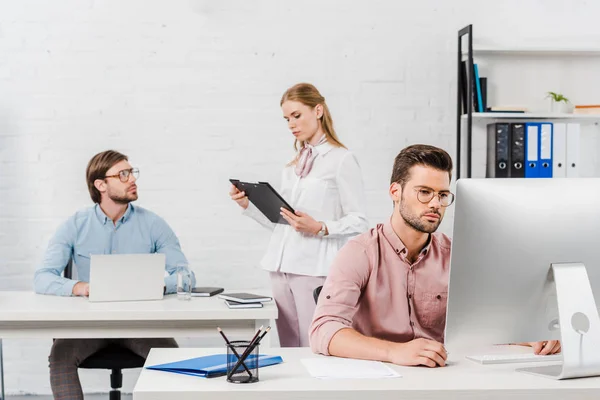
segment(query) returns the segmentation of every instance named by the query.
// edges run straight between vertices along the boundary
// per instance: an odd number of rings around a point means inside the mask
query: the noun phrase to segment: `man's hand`
[[[85,282],[77,282],[74,286],[72,290],[72,294],[75,296],[80,296],[84,297],[85,296],[89,296],[89,283]]]
[[[561,352],[561,345],[560,341],[554,340],[549,341],[537,342],[529,342],[525,344],[533,348],[534,354],[538,355],[547,355],[559,353]]]
[[[442,344],[432,340],[420,338],[406,343],[394,343],[390,355],[391,362],[398,365],[413,366],[422,365],[433,368],[439,366],[444,366],[447,359],[447,352]]]
[[[289,223],[292,228],[298,232],[310,234],[315,236],[321,229],[321,223],[317,221],[307,214],[296,210],[296,214],[294,214],[285,208],[281,208],[281,214],[285,220]]]

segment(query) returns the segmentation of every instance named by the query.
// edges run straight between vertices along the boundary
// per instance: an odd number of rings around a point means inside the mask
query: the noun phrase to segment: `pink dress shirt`
[[[450,239],[442,233],[434,233],[416,261],[410,264],[406,257],[408,251],[388,221],[350,240],[338,253],[333,263],[328,277],[321,292],[309,334],[313,352],[329,355],[328,347],[333,336],[341,329],[350,327],[364,335],[394,342],[407,342],[417,338],[428,338],[443,343],[445,326],[451,243]]]

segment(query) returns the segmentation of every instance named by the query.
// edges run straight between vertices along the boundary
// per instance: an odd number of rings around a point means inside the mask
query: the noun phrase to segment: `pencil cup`
[[[247,351],[250,345],[250,341],[231,341],[227,346],[227,381],[233,383],[251,383],[258,382],[259,378],[258,368],[259,346],[257,345],[252,349],[245,359],[243,363],[238,362],[239,358],[242,358]],[[233,370],[236,366],[237,363],[237,367],[235,371]]]

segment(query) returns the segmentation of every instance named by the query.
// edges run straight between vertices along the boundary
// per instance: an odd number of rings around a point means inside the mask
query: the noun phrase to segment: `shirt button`
[[[395,250],[397,254],[400,254],[400,250],[397,249]]]
[[[412,295],[410,294],[408,294],[408,298],[411,299],[412,297]]]
[[[441,299],[441,295],[437,295],[436,297],[439,301]]]
[[[326,299],[330,299],[331,298],[329,294],[328,296],[327,294]]]
[[[410,325],[413,326],[414,326],[414,322],[412,321],[410,321]]]

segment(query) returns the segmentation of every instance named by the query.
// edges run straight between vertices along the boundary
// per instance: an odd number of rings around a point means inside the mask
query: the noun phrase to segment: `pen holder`
[[[259,357],[259,346],[257,345],[253,348],[242,363],[239,363],[238,360],[243,357],[248,350],[250,343],[249,341],[231,341],[227,346],[227,381],[233,383],[251,383],[258,382],[259,378],[258,371],[259,367],[258,363]],[[236,363],[238,366],[235,371],[232,370],[236,367]]]

